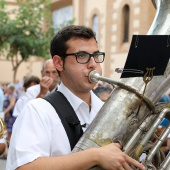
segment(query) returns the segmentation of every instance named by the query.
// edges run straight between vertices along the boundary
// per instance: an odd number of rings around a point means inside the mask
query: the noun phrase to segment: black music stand
[[[167,65],[170,58],[170,36],[168,35],[133,35],[131,44],[127,59],[126,60],[125,65],[123,69],[117,68],[116,71],[123,74],[121,74],[121,78],[138,77],[143,77],[147,71],[146,69],[149,68],[154,68],[153,72],[153,76],[165,75],[164,74]]]

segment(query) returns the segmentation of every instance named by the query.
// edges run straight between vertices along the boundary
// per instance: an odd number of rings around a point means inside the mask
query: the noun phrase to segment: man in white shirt
[[[20,113],[22,109],[27,103],[33,99],[38,98],[42,98],[54,91],[55,91],[60,81],[60,79],[53,63],[53,60],[51,59],[49,59],[44,62],[41,72],[42,78],[40,82],[40,84],[32,86],[33,87],[28,88],[25,94],[25,95],[18,99],[18,100],[15,105],[14,109],[13,116],[17,117]]]
[[[113,143],[102,147],[89,149],[71,154],[70,144],[67,135],[59,117],[55,110],[50,103],[40,97],[39,99],[33,100],[23,108],[22,113],[18,117],[14,126],[14,132],[12,136],[7,162],[7,166],[6,170],[55,170],[86,170],[96,165],[100,165],[103,169],[118,170],[131,170],[130,165],[134,165],[141,170],[143,169],[143,165],[125,154],[120,149],[120,145],[117,143]],[[105,54],[99,51],[95,35],[91,29],[83,26],[76,26],[72,25],[64,28],[55,35],[51,42],[51,53],[55,67],[59,73],[61,79],[61,83],[58,89],[67,99],[70,103],[82,125],[86,123],[90,124],[104,103],[92,92],[92,90],[96,83],[91,83],[88,78],[91,71],[95,70],[101,74],[102,72],[100,63],[103,63]]]

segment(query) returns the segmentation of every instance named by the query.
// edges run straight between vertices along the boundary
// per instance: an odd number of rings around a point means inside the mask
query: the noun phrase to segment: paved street
[[[6,160],[0,159],[0,170],[5,170],[6,164]]]

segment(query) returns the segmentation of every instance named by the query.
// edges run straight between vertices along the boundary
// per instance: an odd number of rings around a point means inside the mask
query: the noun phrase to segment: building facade
[[[123,68],[126,60],[131,41],[132,35],[144,34],[145,35],[149,29],[152,23],[155,16],[156,11],[153,5],[151,0],[98,0],[94,1],[88,0],[52,0],[51,9],[53,20],[53,25],[57,26],[66,21],[70,20],[74,20],[73,24],[82,25],[88,26],[92,28],[96,33],[97,38],[100,51],[104,51],[106,54],[105,62],[102,64],[103,70],[103,75],[115,79],[119,79],[120,75],[114,71],[117,68]],[[22,64],[19,69],[17,75],[17,79],[21,80],[24,75],[29,74],[39,75],[42,63],[42,61],[35,58],[31,58],[28,62]],[[7,82],[12,80],[12,70],[10,70],[10,62],[0,59],[0,82]],[[2,71],[7,68],[9,76],[2,77]],[[9,5],[15,5],[15,2],[9,1]]]

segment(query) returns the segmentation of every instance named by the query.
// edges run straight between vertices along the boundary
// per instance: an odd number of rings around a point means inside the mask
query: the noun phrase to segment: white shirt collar
[[[87,103],[86,103],[81,99],[75,95],[61,82],[60,86],[58,87],[58,91],[62,92],[66,97],[67,99],[70,103],[74,110],[76,111],[82,103],[86,104],[87,106]],[[92,90],[90,91],[91,95],[91,107],[94,107],[95,110],[95,108],[98,109],[95,107],[98,107],[98,103],[100,105],[104,103],[105,102],[103,102],[94,94]]]
[[[59,87],[58,90],[58,91],[62,92],[67,99],[70,103],[74,110],[76,111],[78,108],[84,101],[75,95],[61,82]]]

